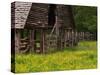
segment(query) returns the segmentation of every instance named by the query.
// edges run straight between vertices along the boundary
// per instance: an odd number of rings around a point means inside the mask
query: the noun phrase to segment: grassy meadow
[[[87,69],[96,68],[97,66],[97,45],[96,41],[87,41],[89,42],[84,41],[82,42],[80,42],[77,47],[69,48],[67,48],[62,51],[58,51],[53,53],[47,54],[33,54],[35,53],[29,54],[16,54],[15,59],[15,71],[16,73],[29,72],[35,72],[52,71],[67,70],[72,70],[83,69]]]

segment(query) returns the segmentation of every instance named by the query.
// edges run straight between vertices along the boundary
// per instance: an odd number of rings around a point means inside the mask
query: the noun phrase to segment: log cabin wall
[[[31,4],[33,3],[27,2],[20,2],[16,1],[16,2],[11,3],[11,31],[12,29],[11,33],[12,31],[11,35],[14,35],[14,37],[12,37],[12,42],[11,40],[12,45],[13,49],[12,47],[12,50],[15,50],[15,53],[19,53],[20,51],[20,44],[21,38],[20,33],[21,35],[21,30],[24,30],[25,23],[29,12],[31,7]],[[14,44],[15,45],[14,48],[13,46]],[[14,41],[14,42],[13,43],[13,41]],[[13,54],[14,54],[14,53],[13,52]]]
[[[11,27],[14,28],[19,29],[23,29],[25,25],[25,23],[27,19],[27,17],[29,13],[32,3],[30,2],[16,2],[18,1],[14,2],[11,4]]]
[[[30,28],[43,27],[48,26],[48,11],[49,5],[47,4],[34,3],[33,2],[28,16],[27,19],[25,26],[25,28],[29,28],[32,29]]]

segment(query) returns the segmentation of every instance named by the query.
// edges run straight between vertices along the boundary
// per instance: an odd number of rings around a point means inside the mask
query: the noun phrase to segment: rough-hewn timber
[[[54,50],[56,49],[60,50],[69,46],[71,47],[75,45],[78,41],[76,40],[77,36],[75,32],[75,25],[72,12],[72,7],[68,5],[64,5],[50,4],[37,3],[23,2],[15,2],[13,3],[12,4],[12,10],[11,8],[12,16],[12,29],[15,29],[15,39],[13,39],[17,41],[15,41],[16,49],[14,50],[19,50],[20,53],[27,52],[31,52],[46,53],[49,48],[50,50],[51,46]],[[52,36],[50,36],[50,34],[52,31]],[[22,35],[23,34],[26,36],[21,37]],[[25,34],[28,33],[27,35]],[[54,27],[54,31],[53,29]]]

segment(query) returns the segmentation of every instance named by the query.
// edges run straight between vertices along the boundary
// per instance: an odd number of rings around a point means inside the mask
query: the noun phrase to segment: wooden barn
[[[71,47],[77,45],[78,40],[76,39],[77,37],[77,33],[75,29],[75,25],[74,20],[72,8],[70,5],[66,5],[50,4],[37,3],[25,2],[13,2],[11,5],[11,46],[12,52],[19,53],[26,53],[30,52],[30,53],[34,52],[39,53],[45,53],[49,51],[47,50],[62,50],[67,47]]]

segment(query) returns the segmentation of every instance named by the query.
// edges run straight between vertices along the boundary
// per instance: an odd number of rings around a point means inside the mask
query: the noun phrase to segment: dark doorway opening
[[[48,19],[48,24],[49,26],[53,26],[55,24],[56,18],[56,14],[55,9],[56,11],[56,5],[54,4],[50,4],[49,6]]]

